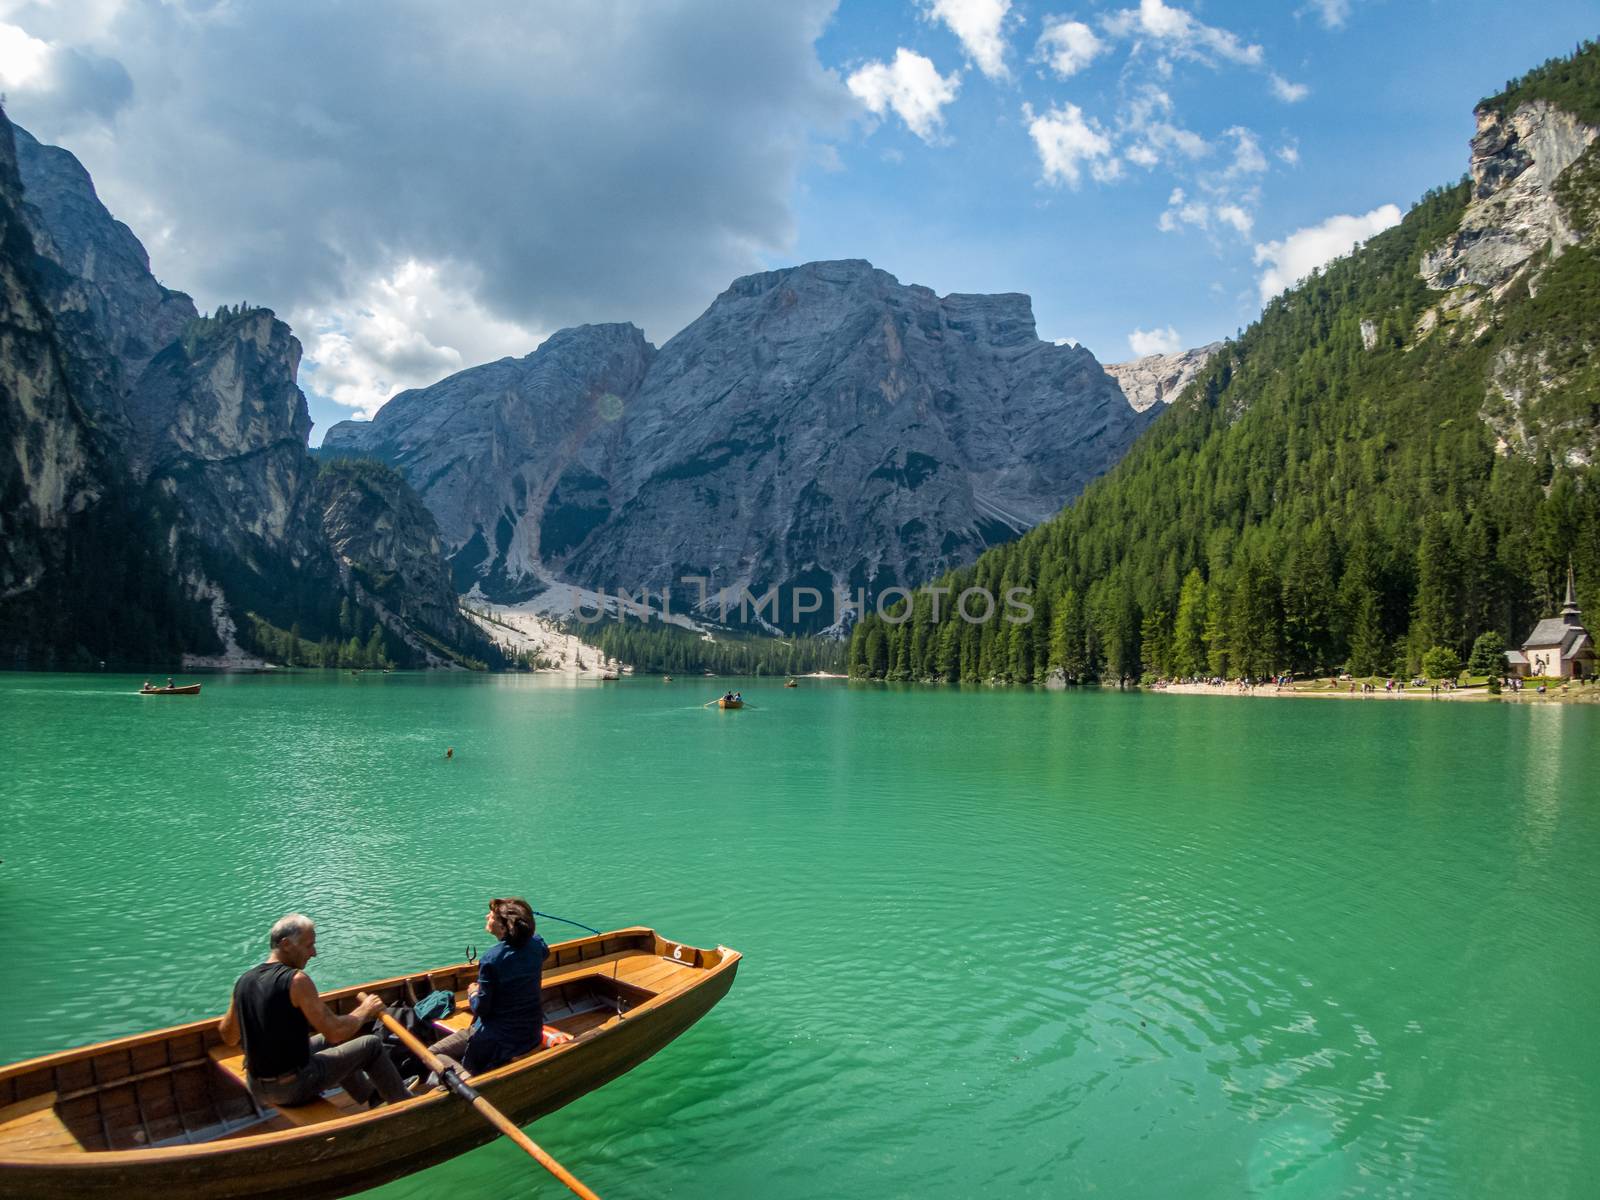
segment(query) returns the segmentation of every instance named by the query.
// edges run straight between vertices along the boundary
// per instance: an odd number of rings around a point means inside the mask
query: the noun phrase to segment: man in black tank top
[[[376,1095],[391,1103],[410,1096],[376,1034],[362,1032],[383,1008],[382,1000],[374,994],[360,993],[358,1007],[349,1014],[336,1014],[323,1001],[303,968],[316,953],[314,924],[299,913],[279,919],[270,932],[271,953],[266,961],[244,973],[235,984],[231,1003],[218,1031],[229,1045],[244,1043],[247,1078],[252,1094],[263,1104],[281,1108],[315,1102],[324,1091],[340,1085],[357,1101],[377,1102]]]

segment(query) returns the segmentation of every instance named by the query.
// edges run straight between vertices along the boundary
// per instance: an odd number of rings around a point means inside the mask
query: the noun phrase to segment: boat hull
[[[347,1196],[437,1164],[494,1139],[499,1134],[462,1101],[447,1092],[438,1093],[326,1125],[186,1147],[30,1157],[0,1153],[0,1192],[16,1200],[64,1200],[68,1197],[118,1197],[129,1200],[230,1200],[243,1197],[305,1200]],[[560,1108],[647,1060],[704,1016],[730,990],[739,960],[730,952],[728,958],[692,986],[570,1042],[472,1080],[482,1095],[519,1125],[525,1125]]]
[[[197,684],[188,685],[170,688],[161,688],[141,689],[139,695],[154,696],[183,696],[200,694],[202,684]]]

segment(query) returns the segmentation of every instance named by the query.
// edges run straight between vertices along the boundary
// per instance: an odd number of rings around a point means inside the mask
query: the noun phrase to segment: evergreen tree
[[[381,623],[375,621],[365,648],[364,663],[367,667],[380,668],[386,665],[386,659],[383,635]]]
[[[1422,655],[1421,670],[1426,677],[1434,679],[1455,679],[1461,671],[1461,660],[1454,648],[1442,646],[1433,646]]]
[[[1209,674],[1214,677],[1225,677],[1229,674],[1230,656],[1227,615],[1229,607],[1229,595],[1221,579],[1213,579],[1206,587],[1206,613],[1203,637],[1206,647],[1206,663]]]
[[[1140,654],[1144,671],[1161,676],[1172,674],[1169,624],[1168,615],[1164,609],[1154,608],[1145,614],[1140,631]]]
[[[1172,649],[1172,670],[1178,677],[1196,677],[1206,672],[1208,663],[1205,635],[1206,619],[1206,584],[1198,567],[1193,567],[1184,579],[1179,599]]]
[[[1269,566],[1254,552],[1239,559],[1234,572],[1234,582],[1229,599],[1228,642],[1231,669],[1236,675],[1260,678],[1276,672],[1279,653],[1281,623],[1278,609],[1280,586]]]
[[[1299,673],[1315,672],[1334,660],[1335,618],[1339,606],[1336,595],[1336,549],[1333,535],[1319,521],[1306,536],[1298,541],[1285,570],[1282,595],[1284,649],[1290,669]]]
[[[1389,645],[1383,633],[1379,616],[1378,598],[1374,592],[1367,590],[1356,598],[1352,624],[1347,670],[1354,676],[1369,676],[1388,673]]]
[[[1473,644],[1467,668],[1472,674],[1498,677],[1504,674],[1506,669],[1505,648],[1505,638],[1495,630],[1489,630],[1479,635]]]

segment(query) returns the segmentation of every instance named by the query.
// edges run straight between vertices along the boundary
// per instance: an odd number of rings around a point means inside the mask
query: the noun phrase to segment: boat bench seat
[[[347,1115],[327,1099],[319,1099],[308,1104],[289,1107],[274,1107],[274,1111],[295,1125],[312,1125],[340,1118]],[[209,1057],[225,1072],[239,1081],[242,1086],[248,1087],[242,1048],[220,1044],[209,1048]]]

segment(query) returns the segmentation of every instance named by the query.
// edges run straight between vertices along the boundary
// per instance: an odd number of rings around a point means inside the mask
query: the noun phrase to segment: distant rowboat
[[[719,708],[732,710],[743,708],[743,701],[740,699],[735,699],[719,698],[717,702]]]
[[[793,679],[788,679],[784,685],[787,688],[797,688],[798,686],[797,681]]]
[[[254,1101],[243,1078],[242,1051],[223,1042],[213,1019],[58,1053],[0,1069],[0,1193],[14,1200],[78,1197],[120,1197],[124,1200],[225,1200],[309,1200],[350,1195],[425,1168],[492,1140],[496,1133],[456,1097],[439,1090],[369,1111],[339,1089],[308,1105],[277,1110]],[[545,1021],[572,1038],[472,1078],[472,1085],[520,1126],[546,1115],[638,1065],[684,1032],[719,1001],[732,984],[741,955],[729,948],[701,949],[663,939],[649,928],[635,927],[554,945],[542,975]],[[477,976],[476,964],[460,964],[330,992],[323,997],[336,1012],[354,1009],[358,990],[375,992],[391,1003],[407,999],[407,989],[455,991],[459,1011],[445,1024],[461,1028],[469,1018],[465,989]]]
[[[142,688],[138,694],[145,695],[196,695],[200,694],[202,684],[192,684],[183,686]]]

